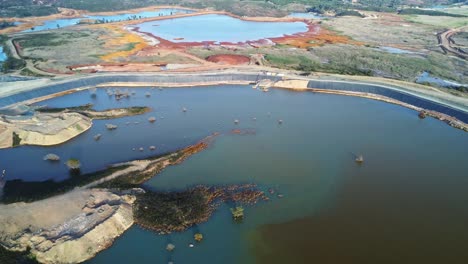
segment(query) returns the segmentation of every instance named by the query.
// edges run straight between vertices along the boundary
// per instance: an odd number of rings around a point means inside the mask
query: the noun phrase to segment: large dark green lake
[[[250,263],[452,263],[465,263],[468,258],[468,134],[431,118],[418,119],[417,112],[398,106],[361,98],[280,90],[263,93],[246,86],[206,86],[208,87],[159,89],[137,88],[135,96],[117,102],[106,95],[105,90],[99,90],[95,99],[86,91],[57,98],[41,103],[54,107],[61,107],[93,103],[97,109],[142,105],[153,106],[153,112],[141,116],[105,121],[95,121],[91,130],[63,145],[45,148],[27,146],[0,151],[0,166],[7,168],[9,178],[33,181],[48,179],[62,180],[68,177],[64,164],[49,164],[41,159],[47,153],[57,153],[64,160],[72,157],[81,159],[84,172],[96,171],[112,163],[140,158],[177,149],[189,145],[214,132],[221,132],[210,148],[191,157],[181,164],[168,168],[145,184],[157,190],[181,190],[198,184],[219,185],[254,183],[266,191],[271,188],[276,190],[269,200],[247,208],[243,223],[233,223],[228,205],[222,205],[209,221],[186,231],[163,236],[134,226],[116,241],[112,247],[102,252],[89,263]],[[205,239],[190,249],[194,232],[201,232]],[[255,135],[233,135],[231,129],[254,130]],[[365,161],[361,166],[355,163],[353,153],[364,154]],[[105,123],[118,124],[118,130],[106,131]],[[165,250],[167,242],[177,246],[173,253]],[[99,132],[104,135],[97,143],[92,137]],[[158,120],[152,125],[146,119],[154,115]],[[158,148],[153,153],[147,149],[151,144]],[[131,149],[145,147],[143,153]],[[189,110],[185,113],[180,110],[184,107]],[[149,91],[152,97],[144,96]],[[31,166],[24,166],[26,160]]]

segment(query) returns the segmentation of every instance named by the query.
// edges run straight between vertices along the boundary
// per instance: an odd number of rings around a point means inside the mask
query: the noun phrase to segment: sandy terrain
[[[91,258],[111,245],[115,239],[133,224],[133,217],[132,204],[135,199],[133,195],[117,195],[105,190],[94,189],[92,190],[78,190],[33,203],[18,203],[0,206],[0,244],[8,249],[25,251],[27,247],[31,248],[31,252],[36,256],[37,260],[43,263],[78,263]]]
[[[30,118],[18,118],[3,116],[0,120],[0,127],[5,127],[0,130],[0,138],[7,139],[0,141],[0,148],[7,148],[13,146],[13,133],[17,134],[21,140],[19,145],[34,145],[49,146],[63,143],[75,137],[92,127],[92,120],[78,113],[73,113],[45,114],[41,113],[35,115]]]

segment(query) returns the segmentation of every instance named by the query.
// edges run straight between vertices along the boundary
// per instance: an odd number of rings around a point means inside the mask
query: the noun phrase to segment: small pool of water
[[[299,18],[312,19],[322,19],[326,17],[317,13],[307,12],[292,12],[294,13],[290,13],[287,17]]]
[[[452,81],[446,80],[436,77],[431,76],[429,72],[424,72],[417,78],[416,82],[421,84],[430,83],[430,84],[447,88],[449,88],[468,87],[468,84],[462,84]]]
[[[385,46],[384,46],[377,48],[379,49],[389,53],[396,54],[417,54],[419,53],[407,50],[391,47]]]
[[[153,11],[144,11],[136,13],[128,13],[116,15],[108,16],[100,16],[86,15],[82,18],[61,19],[45,21],[43,24],[27,30],[22,31],[25,32],[36,32],[46,30],[50,30],[77,25],[81,20],[86,19],[104,20],[104,22],[113,22],[139,19],[155,17],[164,16],[168,16],[181,13],[192,13],[195,11],[183,9],[166,8],[168,9],[157,9]]]
[[[7,56],[5,52],[4,51],[2,46],[0,46],[0,64],[6,60],[7,58]]]
[[[229,42],[235,43],[276,37],[280,37],[297,33],[306,32],[308,29],[306,24],[302,22],[263,22],[245,21],[225,15],[210,14],[212,15],[203,15],[188,17],[147,22],[136,25],[143,32],[151,34],[173,42],[201,42],[206,41]]]

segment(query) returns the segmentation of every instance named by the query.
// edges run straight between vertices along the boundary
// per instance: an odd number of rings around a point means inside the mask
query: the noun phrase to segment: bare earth
[[[31,203],[18,203],[7,205],[0,205],[0,240],[2,245],[11,250],[19,250],[23,251],[30,247],[37,260],[43,263],[76,263],[84,261],[94,256],[111,245],[113,241],[133,224],[133,216],[132,205],[135,199],[134,195],[130,194],[117,195],[105,190],[97,189],[90,190],[78,190],[44,200]]]
[[[0,148],[7,148],[13,146],[13,132],[17,134],[21,139],[20,145],[34,145],[49,146],[63,143],[75,137],[92,127],[92,120],[86,116],[76,113],[54,113],[48,114],[38,113],[30,118],[20,118],[4,116],[0,116],[0,140]]]

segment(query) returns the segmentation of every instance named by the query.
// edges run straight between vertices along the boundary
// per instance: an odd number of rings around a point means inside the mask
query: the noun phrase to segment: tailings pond
[[[179,18],[147,22],[136,25],[140,32],[151,34],[173,42],[201,42],[205,41],[228,42],[234,43],[257,40],[268,38],[279,37],[305,32],[309,29],[306,24],[302,22],[268,22],[246,21],[224,15],[210,14],[212,15],[202,15]]]
[[[39,103],[53,107],[74,106],[91,103],[98,109],[133,106],[151,106],[153,111],[142,116],[94,121],[93,128],[76,138],[60,146],[46,147],[25,146],[0,150],[0,169],[7,169],[7,179],[34,181],[49,179],[62,180],[69,177],[63,162],[52,164],[41,159],[48,153],[57,153],[64,161],[71,157],[81,159],[84,173],[104,168],[111,163],[141,158],[178,149],[193,143],[216,131],[221,133],[208,149],[191,157],[179,165],[170,167],[146,183],[147,187],[165,191],[182,189],[199,184],[216,185],[255,183],[268,194],[271,200],[246,208],[243,223],[232,222],[229,205],[222,205],[209,221],[181,233],[159,235],[134,226],[89,263],[166,263],[331,263],[456,263],[467,258],[468,223],[468,139],[467,134],[432,118],[418,119],[417,112],[398,106],[361,98],[274,89],[265,94],[248,86],[225,85],[190,88],[167,88],[162,90],[146,88],[129,89],[137,94],[119,101],[107,96],[105,89],[99,89],[94,99],[87,90]],[[201,243],[194,243],[193,234],[201,231],[204,237]],[[246,135],[231,134],[232,129],[256,131]],[[360,165],[356,164],[354,154],[363,154],[365,161]],[[115,131],[105,130],[106,122],[118,125]],[[172,243],[177,247],[172,253],[165,250],[167,243]],[[151,116],[158,118],[154,124],[146,120]],[[103,135],[99,142],[92,138],[98,133]],[[156,152],[147,150],[150,145],[156,146]],[[145,147],[143,152],[131,150]]]

